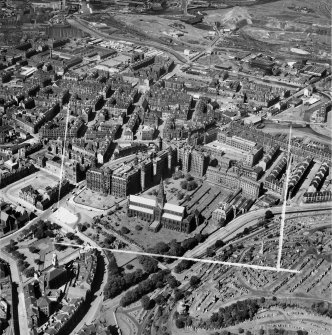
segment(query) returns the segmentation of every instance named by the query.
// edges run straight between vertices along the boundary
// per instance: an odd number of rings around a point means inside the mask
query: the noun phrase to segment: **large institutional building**
[[[186,216],[185,207],[167,203],[163,185],[163,180],[161,180],[157,196],[153,199],[147,198],[140,196],[130,195],[128,199],[127,208],[127,213],[129,217],[136,216],[151,223],[149,228],[154,231],[158,230],[162,227],[187,233],[191,232],[192,226],[193,215]]]
[[[117,197],[122,197],[124,198],[130,194],[134,194],[147,189],[159,183],[161,178],[171,174],[176,163],[176,151],[169,147],[168,149],[162,150],[156,153],[154,157],[147,156],[145,159],[139,162],[138,158],[129,164],[123,164],[112,169],[108,168],[102,169],[92,168],[88,170],[86,175],[87,187],[92,190],[106,194],[111,194]]]

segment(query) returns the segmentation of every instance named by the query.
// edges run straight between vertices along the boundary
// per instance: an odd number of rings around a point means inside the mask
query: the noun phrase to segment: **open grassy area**
[[[183,41],[190,43],[190,41],[199,42],[199,44],[204,45],[208,44],[208,41],[204,37],[208,35],[207,31],[199,29],[194,26],[187,24],[178,20],[176,16],[172,17],[167,17],[150,15],[126,14],[119,14],[115,16],[117,20],[122,22],[126,25],[133,28],[138,30],[148,35],[155,37],[166,36],[166,34],[175,31],[180,31],[185,34],[178,40]],[[174,23],[178,25],[179,26],[174,26]]]
[[[115,203],[115,197],[111,195],[109,195],[105,196],[97,192],[95,192],[89,189],[86,189],[81,192],[74,198],[74,202],[84,205],[92,207],[98,209],[103,209],[105,210],[111,208]]]
[[[107,221],[110,223],[113,228],[119,230],[123,227],[129,228],[130,232],[126,235],[136,242],[136,243],[145,248],[153,247],[156,243],[161,242],[168,242],[174,239],[178,241],[181,241],[189,235],[184,233],[162,228],[159,232],[155,233],[148,230],[148,228],[150,223],[134,217],[127,217],[126,210],[124,207],[123,209],[119,210],[113,215],[108,217]],[[140,231],[136,229],[136,226],[139,227]]]
[[[184,196],[188,195],[189,196],[193,194],[194,190],[193,191],[189,191],[182,189],[180,185],[181,181],[185,180],[184,176],[183,178],[178,179],[168,178],[164,180],[164,189],[166,196],[167,202],[178,205],[182,205],[181,204],[182,201],[177,198],[178,192],[180,192],[184,194]],[[157,185],[143,192],[142,195],[146,197],[154,198],[156,194],[157,194],[159,189],[159,185]],[[196,182],[199,188],[200,184],[201,186],[202,181],[198,179],[195,179]]]

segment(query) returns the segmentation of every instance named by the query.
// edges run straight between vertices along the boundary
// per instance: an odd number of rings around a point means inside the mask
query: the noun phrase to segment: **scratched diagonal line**
[[[180,260],[184,260],[203,263],[224,265],[238,267],[246,268],[250,268],[258,270],[262,270],[280,272],[296,273],[300,273],[302,271],[291,269],[286,269],[274,267],[262,266],[258,265],[241,263],[225,262],[217,260],[196,258],[179,256],[175,256],[159,254],[150,253],[130,250],[116,249],[105,248],[92,246],[89,245],[87,246],[77,244],[54,242],[54,245],[61,245],[71,247],[76,247],[87,250],[93,249],[110,251],[116,253],[134,254],[138,255],[154,257],[159,257]]]
[[[278,252],[276,268],[280,270],[282,255],[282,251],[284,239],[284,231],[286,212],[287,200],[287,196],[289,181],[291,169],[291,144],[292,128],[292,124],[290,124],[289,138],[287,150],[287,161],[286,172],[284,190],[284,195],[282,209],[280,225],[279,241]]]

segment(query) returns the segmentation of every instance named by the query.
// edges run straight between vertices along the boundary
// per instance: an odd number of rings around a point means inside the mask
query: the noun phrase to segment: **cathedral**
[[[162,227],[183,232],[188,233],[192,230],[193,215],[186,215],[185,207],[167,203],[163,180],[161,179],[157,196],[154,198],[148,198],[141,196],[130,195],[127,204],[127,215],[130,217],[137,217],[150,223],[149,228],[154,231],[158,231]]]

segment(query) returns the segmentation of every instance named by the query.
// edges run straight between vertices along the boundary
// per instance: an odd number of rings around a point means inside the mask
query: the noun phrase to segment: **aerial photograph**
[[[325,0],[0,0],[0,335],[332,335],[332,2]]]

